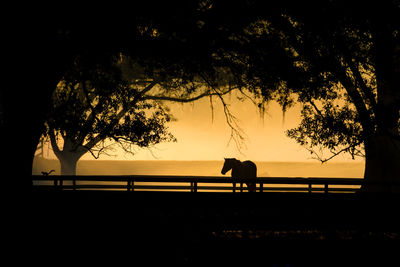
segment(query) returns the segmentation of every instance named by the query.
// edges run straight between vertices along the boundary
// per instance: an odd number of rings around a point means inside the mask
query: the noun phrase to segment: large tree
[[[171,101],[184,103],[198,100],[203,97],[222,96],[234,89],[221,81],[218,89],[209,87],[200,77],[193,77],[189,80],[181,77],[167,77],[165,70],[161,76],[161,70],[157,70],[158,74],[146,75],[143,68],[129,58],[121,55],[113,67],[105,68],[81,69],[77,61],[75,67],[58,85],[53,95],[53,106],[46,123],[46,133],[54,152],[61,164],[61,175],[75,175],[77,162],[85,154],[89,152],[96,158],[118,144],[128,153],[134,154],[135,147],[147,148],[161,142],[175,140],[167,130],[167,123],[172,119],[164,102]]]
[[[173,73],[186,68],[186,73],[192,73],[201,70],[213,70],[208,63],[210,58],[207,43],[210,39],[199,39],[202,43],[194,41],[198,38],[197,13],[201,11],[198,1],[153,1],[135,2],[133,10],[131,5],[125,6],[108,6],[103,9],[99,6],[86,7],[66,4],[47,6],[40,5],[19,7],[7,7],[9,16],[3,16],[1,23],[6,27],[2,30],[3,48],[2,69],[6,71],[2,85],[0,107],[1,111],[0,137],[4,144],[3,149],[8,155],[3,161],[6,173],[18,168],[20,177],[10,180],[18,188],[29,188],[31,184],[31,174],[33,158],[43,127],[46,114],[50,111],[52,94],[60,80],[64,78],[65,74],[73,65],[77,57],[85,58],[85,68],[89,69],[107,63],[122,52],[145,62],[149,72],[154,68],[158,69],[159,65],[168,66]],[[169,32],[160,33],[162,38],[154,38],[154,25],[163,25]],[[184,38],[179,34],[173,34],[175,28],[175,33],[185,31],[190,39]]]
[[[253,10],[253,20],[243,24],[242,30],[232,34],[232,49],[227,51],[223,56],[232,62],[244,85],[261,98],[261,102],[276,99],[281,103],[284,110],[289,107],[296,101],[303,104],[302,121],[298,127],[288,131],[288,135],[306,147],[323,162],[344,152],[354,156],[365,156],[365,182],[363,189],[369,191],[398,191],[398,175],[400,171],[400,35],[400,5],[396,0],[367,5],[344,1],[321,1],[317,3],[275,7],[269,13],[261,1],[255,1],[250,6]],[[319,153],[328,150],[332,154],[325,156]]]
[[[126,98],[126,91],[112,90],[112,94],[97,94],[93,88],[86,89],[68,84],[60,83],[54,94],[54,108],[50,118],[46,122],[48,135],[54,152],[61,164],[61,175],[75,175],[77,162],[83,155],[89,152],[96,158],[107,151],[115,142],[127,151],[133,152],[132,146],[148,147],[161,142],[174,140],[173,136],[167,131],[167,124],[170,120],[170,116],[165,108],[157,103],[149,103],[141,100],[137,90],[129,103],[120,98]]]

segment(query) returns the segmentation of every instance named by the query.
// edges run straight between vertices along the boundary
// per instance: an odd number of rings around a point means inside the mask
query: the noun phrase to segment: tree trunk
[[[39,138],[41,132],[36,129],[28,129],[23,132],[23,130],[19,129],[15,132],[8,129],[1,129],[0,131],[5,131],[0,134],[0,139],[4,141],[2,148],[5,153],[1,162],[2,170],[4,177],[4,182],[10,186],[4,188],[20,191],[30,191],[32,184],[32,177],[31,179],[33,158]],[[24,133],[23,135],[16,132]],[[41,123],[39,121],[35,123]]]
[[[17,191],[30,190],[32,185],[32,166],[34,155],[40,136],[43,131],[43,123],[51,104],[51,95],[70,61],[72,53],[69,47],[62,42],[56,40],[55,30],[41,27],[34,23],[26,24],[23,20],[18,27],[9,27],[3,34],[3,39],[8,40],[2,50],[7,51],[4,55],[1,62],[4,72],[0,92],[0,138],[3,145],[2,149],[4,156],[2,162],[3,172],[8,174],[8,180]],[[35,21],[29,18],[30,23]]]
[[[364,183],[360,191],[369,192],[400,192],[400,141],[388,135],[375,135],[365,144],[366,160],[365,164]]]
[[[10,175],[9,180],[14,188],[18,190],[30,190],[32,185],[32,166],[34,156],[40,136],[43,131],[43,126],[44,118],[48,108],[48,103],[50,100],[52,90],[55,86],[55,82],[45,80],[33,77],[31,80],[29,75],[26,79],[32,83],[25,89],[17,84],[8,83],[6,87],[0,89],[3,91],[1,96],[2,106],[0,112],[1,121],[0,124],[0,135],[3,145],[4,156],[2,161],[3,171]]]
[[[400,192],[400,141],[398,128],[400,117],[400,90],[399,92],[400,81],[396,67],[395,57],[396,53],[396,48],[392,33],[391,24],[384,20],[379,18],[376,22],[375,35],[375,68],[377,88],[377,105],[375,117],[376,123],[376,128],[370,130],[376,133],[366,138],[365,143],[366,162],[364,178],[365,185],[362,188],[363,191],[374,192]]]
[[[58,160],[60,160],[61,168],[61,175],[76,175],[76,169],[77,163],[80,157],[76,157],[73,153],[63,153],[64,155]]]

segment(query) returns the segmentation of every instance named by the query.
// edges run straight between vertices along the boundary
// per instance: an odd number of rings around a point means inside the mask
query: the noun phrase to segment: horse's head
[[[233,165],[236,160],[235,158],[224,158],[225,160],[223,167],[221,171],[221,174],[225,175],[226,173],[227,172],[232,169]]]

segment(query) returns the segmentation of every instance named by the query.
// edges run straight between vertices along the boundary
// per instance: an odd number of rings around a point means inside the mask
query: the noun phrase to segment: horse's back
[[[249,160],[245,161],[243,161],[242,164],[244,166],[246,166],[247,171],[252,177],[256,178],[257,176],[257,168],[255,163]]]

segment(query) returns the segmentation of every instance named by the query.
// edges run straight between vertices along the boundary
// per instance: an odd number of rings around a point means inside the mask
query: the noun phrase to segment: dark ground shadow
[[[131,263],[143,262],[150,265],[173,263],[185,265],[219,263],[223,264],[240,263],[246,264],[259,263],[266,265],[274,263],[285,263],[315,257],[337,260],[374,255],[382,255],[389,257],[395,255],[400,236],[400,220],[396,214],[400,195],[329,194],[266,193],[260,194],[183,193],[121,192],[63,192],[33,192],[25,201],[19,202],[7,217],[10,249],[18,256],[30,255],[33,263],[48,259],[55,259],[55,263],[60,263],[61,259],[73,262],[110,260],[126,260]]]

